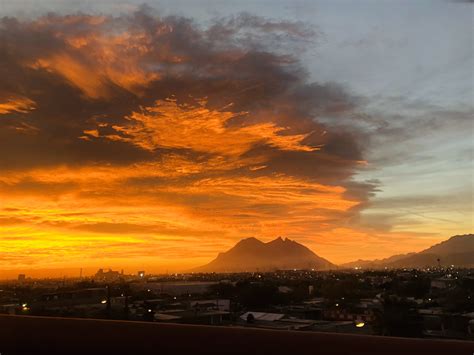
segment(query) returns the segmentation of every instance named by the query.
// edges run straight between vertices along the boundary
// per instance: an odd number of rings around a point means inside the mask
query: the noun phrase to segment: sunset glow
[[[434,142],[415,125],[404,123],[404,117],[441,117],[439,122],[457,121],[443,132],[456,138],[457,130],[472,133],[472,108],[459,103],[457,108],[424,106],[422,114],[404,103],[381,113],[382,99],[346,88],[343,80],[318,80],[318,72],[297,54],[319,41],[318,30],[300,21],[276,20],[245,14],[208,22],[181,16],[161,16],[139,6],[126,14],[48,14],[27,18],[5,17],[0,20],[0,262],[0,278],[12,277],[24,270],[43,276],[77,275],[80,267],[90,273],[103,266],[130,271],[178,272],[206,263],[244,238],[253,237],[268,241],[280,236],[297,240],[335,264],[360,259],[380,258],[423,249],[455,234],[472,232],[472,169],[450,167],[442,162],[472,157],[472,147],[451,145],[436,137]],[[404,156],[430,157],[453,154],[420,166]],[[408,126],[413,127],[409,134],[399,133]]]

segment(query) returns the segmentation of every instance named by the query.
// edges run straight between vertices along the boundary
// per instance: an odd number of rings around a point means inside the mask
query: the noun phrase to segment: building
[[[267,329],[280,330],[306,330],[310,329],[314,322],[310,320],[305,320],[294,318],[289,317],[285,314],[277,313],[257,312],[252,311],[244,313],[240,317],[240,325],[251,327]]]
[[[207,292],[210,286],[218,283],[219,282],[203,281],[168,281],[164,282],[135,282],[130,284],[130,286],[134,292],[143,291],[152,292],[156,294],[165,294],[173,296],[201,294]]]
[[[433,279],[431,282],[431,288],[434,289],[445,289],[450,288],[454,286],[456,280],[451,279],[453,278],[448,278],[442,277],[444,278]]]
[[[440,338],[455,339],[464,339],[469,338],[471,329],[471,320],[474,319],[474,312],[462,314],[449,312],[440,307],[431,307],[433,308],[419,309],[418,312],[421,315],[423,323],[423,335],[426,337]]]
[[[230,300],[228,299],[212,299],[208,300],[195,300],[190,302],[190,307],[193,309],[205,310],[209,311],[213,310],[217,310],[227,312],[231,311],[230,310]]]
[[[114,271],[110,269],[107,271],[102,270],[104,269],[99,269],[95,275],[94,278],[95,280],[103,282],[112,282],[117,280],[121,278],[122,275],[118,271]]]

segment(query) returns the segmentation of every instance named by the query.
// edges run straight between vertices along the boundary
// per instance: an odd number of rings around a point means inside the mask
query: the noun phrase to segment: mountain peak
[[[286,241],[286,237],[284,242],[283,238],[280,236],[275,239],[265,244],[281,244],[285,242]]]
[[[283,238],[280,236],[275,239],[265,244],[282,244],[295,243],[300,244],[288,238],[287,237]]]
[[[431,247],[420,252],[424,254],[433,253],[443,254],[448,253],[461,253],[470,251],[474,252],[474,234],[467,234],[465,235],[459,235],[453,236],[446,240],[432,246]]]
[[[263,242],[258,239],[254,237],[250,237],[240,240],[236,245],[236,246],[238,245],[249,244],[247,245],[256,244],[263,244]]]
[[[474,237],[474,234],[465,234],[463,235],[456,235],[451,237],[446,241],[459,240],[472,240],[472,237]]]

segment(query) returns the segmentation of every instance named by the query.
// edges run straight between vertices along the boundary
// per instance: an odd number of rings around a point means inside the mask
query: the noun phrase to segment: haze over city
[[[341,264],[360,259],[378,259],[411,252],[419,252],[456,235],[473,233],[473,89],[472,4],[464,1],[420,1],[403,3],[383,1],[292,1],[247,1],[231,2],[183,1],[136,2],[106,1],[86,3],[65,1],[3,1],[0,9],[0,278],[11,278],[20,273],[36,276],[77,276],[80,268],[92,275],[99,267],[152,272],[178,272],[204,265],[242,240],[253,236],[266,243],[280,236],[295,240],[332,263]]]

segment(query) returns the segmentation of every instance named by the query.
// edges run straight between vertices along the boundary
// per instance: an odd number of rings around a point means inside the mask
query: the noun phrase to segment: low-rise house
[[[268,329],[281,330],[310,330],[314,322],[310,320],[305,320],[289,317],[286,314],[276,313],[256,312],[250,311],[252,312],[247,312],[241,315],[239,325]]]

